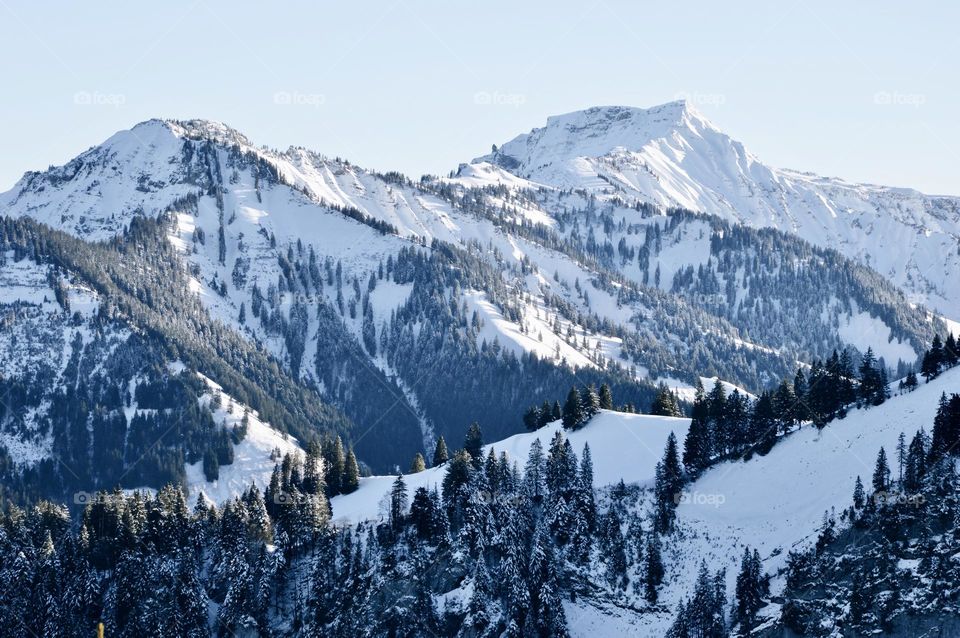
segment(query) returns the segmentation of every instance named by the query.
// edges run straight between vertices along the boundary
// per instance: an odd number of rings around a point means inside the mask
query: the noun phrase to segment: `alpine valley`
[[[960,505],[956,472],[960,450],[960,347],[960,199],[770,168],[682,101],[651,108],[599,107],[555,117],[443,176],[412,177],[367,169],[302,148],[270,150],[219,122],[150,120],[118,133],[62,166],[26,174],[0,201],[0,622],[4,635],[88,636],[102,623],[109,636],[729,636],[960,636]]]

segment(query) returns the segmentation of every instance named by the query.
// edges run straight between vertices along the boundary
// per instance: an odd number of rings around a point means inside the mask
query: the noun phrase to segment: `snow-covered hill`
[[[41,494],[56,495],[60,489],[87,491],[117,485],[157,489],[157,470],[166,460],[167,448],[178,467],[166,467],[174,473],[163,478],[182,477],[191,495],[201,491],[219,504],[253,484],[265,487],[274,467],[284,454],[303,453],[295,438],[274,429],[254,410],[231,397],[221,386],[178,361],[171,361],[143,340],[141,332],[120,317],[109,320],[103,296],[82,281],[14,250],[0,250],[0,407],[0,455],[11,465],[8,480],[21,470],[40,480],[30,486]],[[230,450],[215,479],[208,480],[196,447],[199,440],[234,433],[237,427],[244,432],[235,439],[225,436],[224,443]],[[167,382],[180,377],[193,392],[196,410],[177,401],[185,396]],[[55,468],[63,469],[59,481],[52,479]],[[158,398],[157,388],[171,396]],[[167,437],[175,429],[180,436]]]
[[[678,530],[663,538],[666,575],[657,611],[646,606],[639,594],[620,594],[612,601],[596,596],[565,604],[572,636],[664,636],[677,604],[691,594],[697,575],[696,565],[703,559],[711,571],[726,569],[728,595],[732,593],[745,545],[759,550],[765,572],[775,576],[785,566],[788,551],[811,546],[815,541],[825,513],[836,514],[850,505],[857,475],[868,485],[879,448],[894,456],[900,432],[909,440],[920,427],[930,430],[941,393],[960,391],[960,368],[956,368],[908,393],[895,396],[879,407],[851,411],[846,418],[830,422],[822,431],[807,425],[780,441],[767,455],[718,464],[687,486],[677,509]],[[579,431],[565,432],[577,454],[589,443],[595,468],[594,483],[600,489],[622,480],[642,488],[636,507],[649,508],[651,482],[669,432],[673,432],[682,444],[690,420],[603,411]],[[357,492],[332,498],[334,522],[387,521],[389,492],[395,476],[364,477]],[[522,468],[532,442],[538,438],[546,449],[560,426],[558,421],[535,432],[522,434],[484,447],[504,452]],[[441,489],[445,466],[403,476],[410,493],[420,487]],[[782,590],[783,579],[774,577],[773,595]]]
[[[514,138],[492,153],[474,160],[482,168],[489,162],[525,179],[563,189],[584,189],[601,197],[645,201],[661,206],[702,211],[755,227],[772,227],[795,234],[816,245],[835,248],[844,254],[879,271],[919,301],[951,317],[960,317],[960,284],[953,275],[960,265],[960,198],[925,195],[914,190],[854,183],[766,166],[740,143],[722,132],[686,102],[678,101],[647,109],[615,106],[594,108],[549,118],[545,126]]]
[[[682,441],[689,426],[690,419],[602,411],[578,431],[564,433],[578,455],[582,453],[584,445],[588,444],[595,460],[594,486],[599,487],[609,486],[623,480],[628,483],[650,486],[654,478],[654,469],[661,456],[668,437],[671,432]],[[331,501],[334,522],[382,521],[388,516],[388,495],[396,476],[371,476],[360,479],[360,488],[351,494],[336,496]],[[523,433],[484,447],[484,455],[492,449],[498,454],[505,452],[510,460],[522,468],[534,441],[539,440],[544,450],[548,449],[553,436],[563,429],[560,422],[556,421],[531,433]],[[440,489],[447,466],[438,466],[403,477],[411,493],[419,487]]]

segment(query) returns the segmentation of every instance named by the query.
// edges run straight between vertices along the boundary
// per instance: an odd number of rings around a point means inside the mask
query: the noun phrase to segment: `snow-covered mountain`
[[[688,396],[698,376],[719,376],[755,392],[793,374],[797,366],[849,344],[862,351],[871,346],[891,367],[911,365],[938,326],[877,273],[783,233],[760,233],[718,218],[627,203],[624,198],[541,185],[489,163],[465,165],[453,176],[414,181],[395,173],[378,173],[298,147],[280,151],[255,146],[244,135],[218,122],[150,120],[117,134],[62,166],[26,174],[11,191],[0,195],[0,214],[32,219],[87,242],[126,237],[137,219],[160,219],[157,232],[172,245],[186,285],[212,320],[275,360],[301,386],[340,410],[354,423],[361,460],[381,469],[406,462],[441,434],[458,441],[471,420],[482,419],[489,434],[499,439],[520,430],[523,407],[561,398],[570,385],[609,382],[623,401],[646,407],[658,382],[666,382]],[[66,272],[67,279],[89,286],[82,275]],[[701,121],[682,107],[686,119]]]
[[[481,164],[492,163],[522,178],[564,189],[583,189],[600,197],[650,202],[660,206],[702,211],[754,227],[771,227],[792,233],[819,246],[830,247],[878,271],[910,294],[911,298],[954,318],[960,316],[960,284],[954,275],[960,267],[960,197],[932,196],[908,189],[854,183],[765,165],[738,141],[723,133],[686,101],[678,101],[647,109],[624,107],[599,107],[548,118],[546,125],[520,135],[473,162]]]

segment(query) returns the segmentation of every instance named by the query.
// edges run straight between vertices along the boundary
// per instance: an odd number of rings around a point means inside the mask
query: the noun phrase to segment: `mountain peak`
[[[184,120],[167,119],[159,121],[179,137],[197,140],[210,140],[217,143],[228,144],[235,144],[252,148],[252,144],[247,137],[237,130],[220,121],[203,119],[194,119]]]
[[[518,136],[505,144],[496,152],[474,160],[495,163],[509,170],[519,170],[529,177],[534,177],[540,167],[575,162],[580,158],[598,158],[618,150],[639,151],[655,140],[679,137],[701,137],[706,134],[720,134],[719,130],[687,101],[682,99],[647,108],[614,105],[600,106],[549,117],[545,125]]]
[[[680,99],[648,108],[644,108],[620,105],[596,106],[555,116],[548,117],[547,126],[567,124],[573,122],[582,122],[598,125],[607,124],[611,122],[621,122],[630,121],[634,123],[659,122],[681,125],[687,120],[706,120],[702,114],[694,108],[690,102],[684,99]]]

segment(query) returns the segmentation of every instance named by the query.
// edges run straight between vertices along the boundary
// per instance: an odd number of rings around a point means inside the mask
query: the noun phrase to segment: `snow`
[[[692,403],[696,394],[696,390],[694,386],[679,380],[669,377],[662,377],[654,381],[657,383],[663,383],[682,400]],[[736,389],[740,394],[754,400],[756,396],[745,389],[730,382],[725,380],[720,380],[725,392],[728,396]],[[706,377],[700,376],[699,380],[705,392],[709,393],[719,378],[718,376]]]
[[[876,357],[883,357],[889,366],[895,366],[898,361],[913,363],[916,359],[918,354],[909,343],[893,339],[891,329],[877,317],[872,317],[865,310],[851,315],[846,315],[837,332],[844,341],[856,347],[862,352],[866,352],[867,348],[872,347]]]
[[[524,352],[532,352],[545,359],[565,360],[569,365],[577,367],[596,367],[595,363],[586,355],[563,339],[540,316],[548,316],[546,307],[528,304],[525,309],[526,313],[524,321],[527,332],[522,332],[519,325],[506,319],[497,307],[488,300],[485,293],[478,291],[466,291],[464,295],[470,312],[476,311],[484,323],[478,335],[478,341],[486,340],[489,344],[496,340],[519,356]],[[561,321],[569,327],[570,321]],[[559,357],[555,355],[559,351]]]
[[[580,455],[585,444],[589,444],[594,461],[594,485],[598,487],[618,483],[622,478],[625,482],[652,485],[656,463],[661,459],[668,436],[672,431],[681,443],[689,426],[689,419],[602,411],[583,427],[575,431],[563,431],[576,453]],[[334,523],[356,523],[368,520],[378,520],[386,516],[386,500],[396,476],[373,476],[361,478],[359,489],[352,494],[335,496],[331,501]],[[522,469],[534,440],[540,440],[545,452],[556,432],[564,429],[558,420],[532,433],[522,433],[483,447],[485,455],[492,447],[498,454],[505,451],[510,461],[516,461]],[[440,489],[446,469],[442,466],[403,476],[410,494],[420,487]]]
[[[504,347],[577,366],[601,365],[606,360],[621,360],[621,340],[609,334],[593,334],[560,319],[561,335],[554,335],[549,321],[557,319],[544,302],[545,294],[557,295],[583,315],[596,314],[600,319],[681,353],[689,345],[673,332],[669,317],[656,322],[633,322],[659,312],[655,298],[626,303],[591,283],[598,273],[560,252],[548,249],[418,188],[300,148],[279,151],[254,147],[243,135],[217,122],[151,120],[114,136],[62,167],[26,175],[14,189],[0,196],[0,209],[13,215],[28,215],[88,239],[105,239],[121,231],[135,214],[153,214],[170,209],[175,199],[191,193],[199,198],[195,211],[175,207],[176,226],[169,237],[188,262],[190,290],[197,294],[212,316],[257,342],[282,361],[289,359],[282,337],[266,333],[250,313],[250,292],[255,282],[263,291],[281,275],[277,257],[299,242],[307,255],[312,248],[321,262],[327,258],[342,264],[346,282],[357,276],[363,290],[370,274],[406,246],[428,251],[429,240],[437,239],[480,250],[516,292],[522,293],[523,324],[510,321],[482,294],[470,290],[462,299],[487,320],[480,339],[498,339]],[[659,182],[650,171],[631,173],[640,140],[669,139],[679,145],[674,152],[661,147],[657,153],[675,163],[695,153],[700,135],[715,141],[720,133],[686,105],[677,103],[657,109],[595,109],[550,120],[559,129],[546,132],[552,151],[530,136],[531,153],[576,158],[579,175],[593,165],[590,153],[603,153],[604,175],[617,185],[615,197],[636,193],[628,184],[643,172],[652,187]],[[558,229],[553,214],[569,207],[586,208],[587,194],[560,191],[547,180],[529,180],[486,160],[461,166],[454,177],[430,182],[457,188],[484,187],[487,206],[503,208],[506,216]],[[709,227],[705,222],[684,224],[651,264],[661,268],[661,288],[668,288],[677,269],[709,259]],[[186,140],[214,139],[223,183],[225,258],[221,264],[218,246],[220,212],[214,199],[193,183],[198,166],[185,163]],[[370,297],[377,330],[409,296],[409,290],[382,279]],[[285,183],[258,182],[248,168],[235,166],[227,148],[234,145],[274,167]],[[742,348],[770,347],[737,338],[730,324],[707,316],[700,326]],[[383,234],[332,209],[331,205],[357,208],[365,214],[396,227],[396,234]],[[317,325],[313,304],[335,299],[332,287],[326,286],[322,298],[307,296],[310,338],[302,361],[313,361]],[[663,217],[645,218],[626,205],[615,212],[633,227],[663,222]],[[233,284],[233,266],[241,258],[250,262],[246,281],[239,290]],[[622,266],[623,276],[639,281],[641,274],[636,259]],[[359,339],[363,319],[343,317],[348,330]],[[390,376],[395,373],[381,356],[371,362]],[[295,295],[281,294],[280,310],[288,311]],[[611,197],[609,181],[600,180],[599,198]],[[311,365],[302,365],[301,376],[317,382]],[[240,305],[246,303],[247,325],[238,323]],[[194,231],[204,231],[205,243],[194,241]],[[571,326],[577,341],[566,342],[566,332]],[[653,361],[636,361],[639,371]],[[891,355],[905,350],[891,343]],[[666,364],[687,373],[677,361]],[[626,238],[635,249],[637,234]],[[851,332],[859,325],[851,318]]]
[[[0,254],[0,365],[0,377],[21,378],[36,374],[41,378],[58,379],[69,361],[75,336],[79,335],[86,344],[95,338],[87,324],[75,326],[71,318],[76,312],[85,320],[97,312],[99,307],[99,297],[88,288],[62,280],[71,312],[65,313],[57,301],[48,279],[49,266],[25,258],[15,262],[13,250]],[[22,467],[28,467],[53,456],[53,439],[48,427],[43,426],[52,402],[44,398],[37,406],[28,408],[23,416],[23,427],[16,426],[17,419],[0,423],[0,446],[6,449],[14,463]],[[105,349],[102,354],[107,355],[130,335],[127,331],[104,328],[99,335],[104,338]],[[101,371],[102,360],[92,362],[91,374]],[[0,395],[0,413],[5,398]]]
[[[671,612],[652,612],[640,601],[613,601],[582,597],[576,602],[564,602],[572,636],[662,636],[670,624],[672,611],[692,590],[697,573],[690,563],[704,559],[711,570],[726,568],[730,597],[745,545],[759,550],[766,572],[774,574],[785,565],[787,551],[813,544],[825,510],[838,512],[849,505],[856,476],[868,483],[881,445],[892,455],[901,430],[909,437],[920,427],[930,430],[940,393],[960,391],[960,367],[907,394],[895,396],[879,407],[851,411],[845,419],[833,421],[821,432],[808,425],[779,442],[768,455],[716,465],[688,487],[677,510],[679,532],[663,540],[667,573],[659,607]],[[681,446],[690,420],[603,411],[581,430],[565,433],[579,455],[585,442],[590,444],[595,470],[595,487],[602,488],[621,480],[650,489],[656,463],[661,457],[668,433],[674,432]],[[393,476],[363,477],[357,492],[332,498],[333,520],[340,524],[384,519]],[[546,446],[561,426],[557,421],[533,433],[522,433],[485,447],[505,452],[522,467],[534,438]],[[417,487],[440,488],[445,470],[441,467],[403,477],[411,494]],[[775,594],[783,581],[774,580]]]
[[[17,434],[6,432],[0,432],[0,447],[4,447],[16,465],[29,467],[44,459],[49,458],[53,453],[53,438],[49,436],[36,440],[26,440],[22,434]],[[34,415],[28,415],[27,420],[32,421]]]
[[[199,398],[201,405],[209,406],[214,393],[221,393],[222,407],[213,411],[214,421],[226,428],[231,428],[241,423],[244,413],[248,414],[247,434],[234,448],[234,460],[232,464],[220,466],[218,479],[211,482],[206,480],[201,461],[185,466],[188,494],[193,497],[200,492],[212,502],[221,504],[246,490],[254,483],[261,491],[268,485],[274,468],[285,454],[301,454],[302,450],[296,439],[273,429],[269,424],[260,420],[257,412],[239,403],[223,392],[221,387],[208,378],[198,374],[212,391]]]

